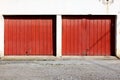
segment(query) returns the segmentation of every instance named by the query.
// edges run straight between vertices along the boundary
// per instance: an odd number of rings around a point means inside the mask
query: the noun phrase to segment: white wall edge
[[[118,13],[116,20],[116,56],[120,58],[120,15]]]
[[[57,57],[61,57],[62,55],[62,16],[61,15],[57,15],[56,18],[56,31],[57,37],[56,35],[57,41],[57,50],[56,55]]]
[[[3,57],[4,55],[4,18],[2,14],[0,14],[0,57]]]

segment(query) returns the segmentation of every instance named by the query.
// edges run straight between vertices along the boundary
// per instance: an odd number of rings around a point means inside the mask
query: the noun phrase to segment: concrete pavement
[[[20,61],[7,61],[1,60],[0,63],[0,80],[120,80],[120,60],[118,59],[67,59],[63,60],[55,59],[57,60],[43,61],[32,60]]]

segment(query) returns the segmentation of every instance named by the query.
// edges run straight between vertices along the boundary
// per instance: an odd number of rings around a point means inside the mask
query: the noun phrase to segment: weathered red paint
[[[62,37],[62,54],[65,55],[72,55],[89,56],[109,56],[115,54],[115,25],[114,20],[116,19],[111,16],[63,16],[62,23],[63,23],[62,26],[63,30]]]
[[[7,16],[3,17],[5,18],[5,55],[53,55],[53,30],[54,16]]]

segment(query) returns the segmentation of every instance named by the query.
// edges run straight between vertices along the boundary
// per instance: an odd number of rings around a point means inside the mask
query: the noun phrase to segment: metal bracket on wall
[[[106,7],[106,13],[109,13],[109,6],[115,1],[113,0],[98,0],[103,3],[101,4],[104,4]]]

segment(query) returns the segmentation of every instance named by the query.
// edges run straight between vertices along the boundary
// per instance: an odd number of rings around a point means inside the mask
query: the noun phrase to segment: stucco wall
[[[102,3],[102,0],[0,0],[0,50],[1,56],[3,56],[4,50],[4,22],[3,15],[49,15],[58,15],[59,20],[60,18],[59,16],[62,15],[86,15],[90,14],[95,15],[117,15],[116,30],[117,28],[116,37],[116,53],[120,58],[120,0],[114,0],[114,4],[113,2],[112,4],[107,6]],[[56,46],[61,46],[60,44]],[[57,26],[60,27],[60,26],[61,25]],[[58,34],[61,35],[60,33]],[[59,31],[61,32],[63,31]]]

